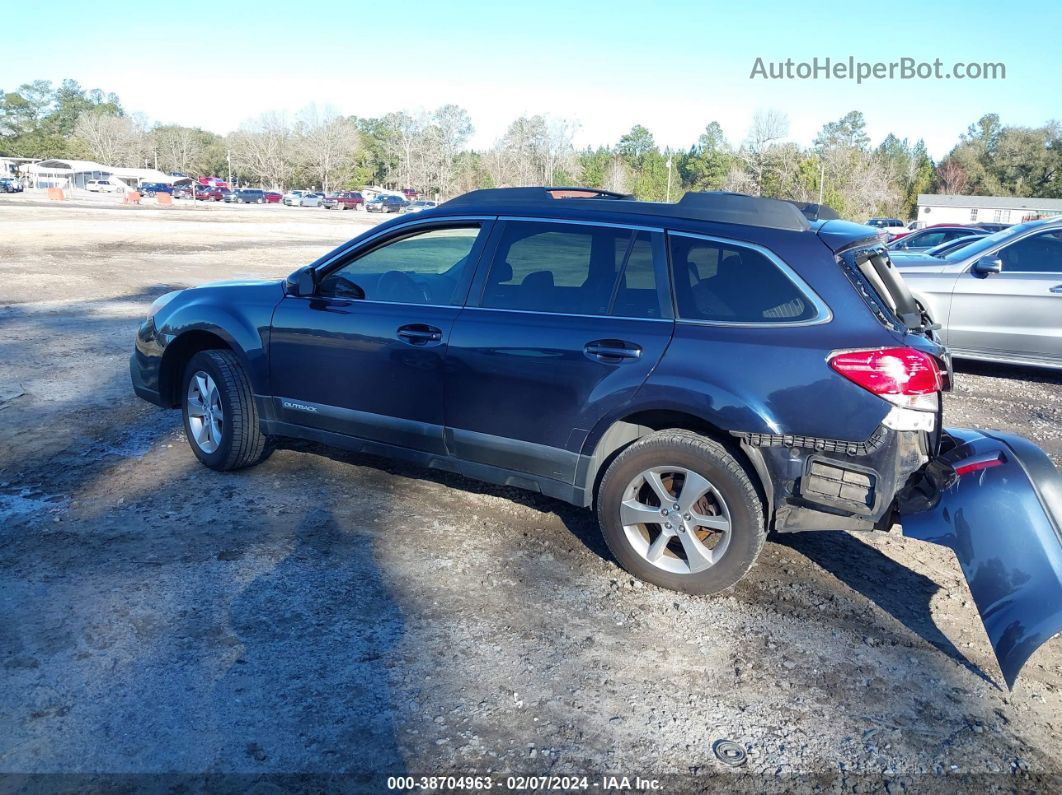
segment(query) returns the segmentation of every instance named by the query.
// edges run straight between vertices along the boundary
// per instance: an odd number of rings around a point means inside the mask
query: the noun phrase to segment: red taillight
[[[996,452],[979,457],[968,459],[954,466],[956,474],[960,476],[1002,465],[1005,461],[1002,453]]]
[[[936,410],[935,394],[942,390],[942,378],[936,360],[928,354],[912,348],[889,348],[884,349],[844,352],[832,355],[829,360],[830,367],[861,387],[899,406],[924,410]]]

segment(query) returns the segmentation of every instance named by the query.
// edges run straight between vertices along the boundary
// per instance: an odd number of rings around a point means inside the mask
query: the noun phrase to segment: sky
[[[998,113],[1006,124],[1037,126],[1062,116],[1062,48],[1058,47],[1062,2],[1020,3],[981,2],[810,2],[565,0],[473,2],[469,0],[390,0],[386,2],[262,0],[179,0],[175,2],[54,0],[5,8],[5,54],[0,64],[0,90],[9,91],[30,80],[74,78],[84,87],[118,93],[125,108],[160,123],[177,123],[226,133],[267,110],[295,115],[310,104],[368,118],[396,110],[418,111],[453,102],[469,110],[475,129],[472,146],[488,148],[517,116],[539,114],[578,121],[577,147],[613,144],[636,123],[648,127],[661,147],[688,149],[710,121],[718,121],[733,144],[743,141],[756,110],[777,109],[789,116],[789,140],[808,146],[822,125],[852,110],[863,111],[874,144],[891,131],[901,138],[924,139],[932,156],[942,158],[969,125],[986,112]],[[942,60],[944,72],[957,62],[1003,62],[1006,79],[772,80],[750,77],[756,62],[805,61],[818,60],[882,62]]]

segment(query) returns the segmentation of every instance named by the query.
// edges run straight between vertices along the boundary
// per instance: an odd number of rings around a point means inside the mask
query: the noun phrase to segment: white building
[[[192,181],[190,177],[173,177],[155,169],[108,166],[91,161],[77,160],[49,159],[23,166],[20,170],[29,177],[30,186],[38,188],[58,187],[67,189],[72,188],[85,188],[88,180],[105,180],[121,189],[134,189],[145,183],[188,184]]]
[[[1062,199],[1048,199],[937,194],[919,194],[917,220],[928,225],[943,223],[967,224],[974,223],[994,223],[1015,224],[1027,220],[1046,217],[1062,216]]]

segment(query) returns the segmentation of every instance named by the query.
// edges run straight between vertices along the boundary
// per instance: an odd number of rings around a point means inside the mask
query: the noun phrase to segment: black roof
[[[449,209],[490,210],[502,205],[508,208],[546,209],[551,202],[577,202],[580,211],[616,213],[661,217],[768,228],[799,232],[810,229],[809,220],[796,204],[788,201],[724,192],[688,192],[676,203],[638,201],[628,194],[583,187],[519,187],[475,190],[445,202],[439,207]]]

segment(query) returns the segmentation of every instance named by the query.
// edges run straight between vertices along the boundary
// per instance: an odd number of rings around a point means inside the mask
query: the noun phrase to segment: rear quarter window
[[[806,322],[818,319],[820,311],[810,294],[766,255],[758,250],[721,241],[670,233],[668,237],[678,313],[681,319],[724,323],[751,323],[760,324]]]

